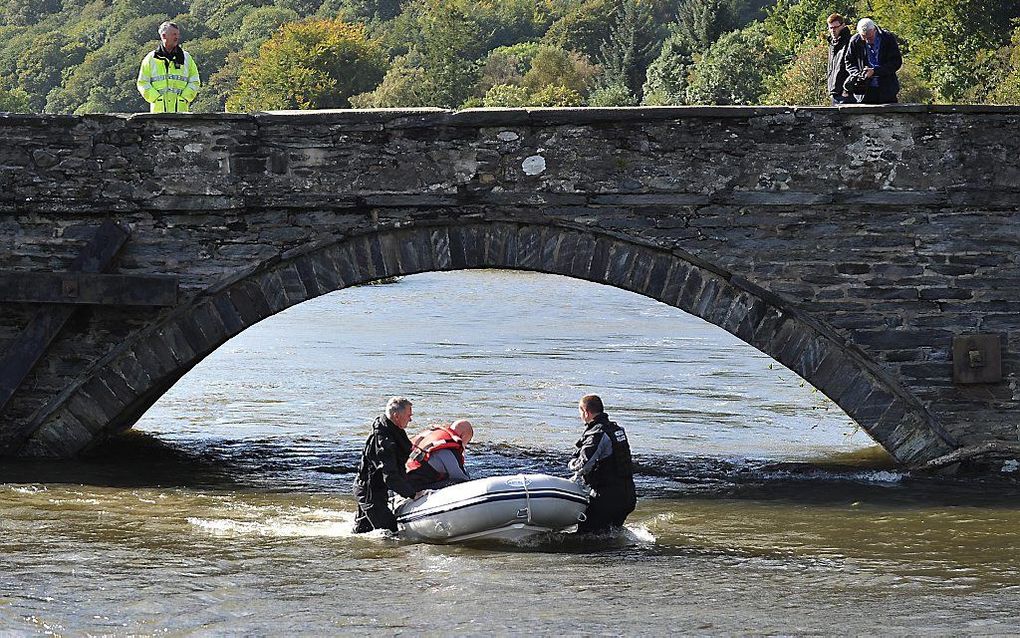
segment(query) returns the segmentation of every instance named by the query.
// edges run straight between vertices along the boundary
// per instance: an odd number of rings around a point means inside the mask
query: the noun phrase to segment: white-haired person
[[[405,465],[413,447],[405,431],[412,419],[412,402],[403,397],[391,397],[386,405],[385,412],[374,419],[371,432],[366,440],[353,490],[357,505],[354,533],[364,533],[379,529],[397,532],[397,520],[389,506],[389,490],[407,498],[413,498],[417,491],[406,475]]]
[[[896,36],[891,32],[883,30],[870,18],[863,18],[857,22],[857,34],[851,38],[845,58],[845,65],[849,76],[844,86],[857,102],[868,104],[879,104],[896,103],[900,85],[897,74],[902,65],[902,58]]]
[[[190,106],[196,97],[200,86],[199,72],[193,57],[180,46],[180,29],[177,24],[168,21],[162,23],[158,29],[160,45],[144,57],[140,67],[136,85],[139,92],[149,105],[151,113],[190,113]]]

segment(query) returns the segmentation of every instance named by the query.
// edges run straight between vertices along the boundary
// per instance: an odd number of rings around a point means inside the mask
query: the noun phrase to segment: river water
[[[0,468],[0,635],[57,635],[521,634],[1007,634],[1020,632],[1020,511],[1017,490],[1007,485],[939,482],[903,474],[840,410],[782,366],[697,318],[630,293],[555,276],[497,271],[422,274],[391,284],[343,290],[285,311],[238,336],[189,373],[126,435],[85,460],[59,464],[9,462]],[[638,465],[639,503],[624,532],[592,540],[561,534],[521,545],[432,546],[379,535],[352,536],[351,478],[370,423],[389,395],[404,394],[416,402],[414,428],[467,416],[477,425],[467,464],[476,477],[519,472],[560,473],[580,429],[575,400],[589,391],[601,394],[612,417],[627,428]]]

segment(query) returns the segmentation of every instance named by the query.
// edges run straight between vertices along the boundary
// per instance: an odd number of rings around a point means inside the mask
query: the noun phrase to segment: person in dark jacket
[[[635,509],[636,498],[630,447],[625,431],[608,417],[604,410],[603,401],[596,395],[586,395],[579,401],[579,413],[586,426],[580,439],[576,443],[576,450],[568,466],[574,473],[574,480],[583,483],[592,489],[593,493],[585,514],[586,520],[578,524],[577,533],[595,533],[622,526],[628,515]]]
[[[869,104],[896,103],[900,85],[897,74],[902,65],[902,58],[896,36],[890,32],[879,29],[875,22],[869,18],[862,18],[857,25],[858,34],[853,36],[849,42],[844,64],[849,75],[845,86],[858,102]]]
[[[388,504],[389,489],[406,498],[414,497],[417,491],[406,476],[405,465],[411,450],[411,443],[405,431],[412,418],[412,404],[407,398],[393,397],[387,403],[384,414],[377,417],[372,425],[372,430],[365,444],[357,477],[354,483],[354,494],[357,504],[354,533],[365,533],[379,528],[397,532],[397,521]]]
[[[827,90],[834,106],[849,101],[849,94],[844,86],[849,75],[846,69],[845,58],[851,37],[851,30],[845,23],[844,17],[836,12],[828,16],[827,21],[829,36],[828,62],[827,71]]]

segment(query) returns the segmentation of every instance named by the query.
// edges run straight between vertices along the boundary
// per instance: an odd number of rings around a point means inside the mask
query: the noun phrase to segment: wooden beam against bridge
[[[72,304],[50,305],[37,311],[24,330],[7,349],[0,361],[0,412],[40,359],[66,322],[78,308]],[[125,228],[107,219],[99,228],[96,234],[72,264],[71,270],[86,273],[98,273],[106,270],[130,235]]]
[[[0,271],[0,302],[79,304],[146,306],[170,306],[176,304],[178,292],[178,280],[177,276],[157,275],[145,275],[141,276],[70,272],[55,272],[51,273]]]

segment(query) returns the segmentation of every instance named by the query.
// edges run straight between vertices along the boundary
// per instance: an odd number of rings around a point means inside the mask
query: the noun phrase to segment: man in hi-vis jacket
[[[199,70],[192,56],[179,46],[180,30],[174,22],[164,22],[159,26],[160,46],[146,55],[141,64],[137,81],[137,88],[142,96],[150,105],[150,113],[188,113],[200,86]]]

